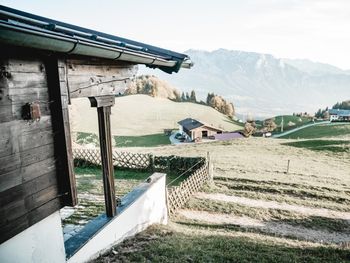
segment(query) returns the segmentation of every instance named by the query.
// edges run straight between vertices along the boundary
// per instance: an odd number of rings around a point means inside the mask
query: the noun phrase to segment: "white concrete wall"
[[[62,229],[61,224],[61,219],[58,211],[37,223],[0,245],[0,262],[3,263],[42,263],[60,263],[65,262],[65,253]]]
[[[152,182],[150,185],[148,190],[139,197],[127,208],[103,228],[86,244],[67,261],[70,263],[81,262],[85,262],[97,257],[97,256],[110,248],[111,246],[120,242],[126,238],[132,236],[145,229],[150,225],[156,223],[167,224],[166,188],[165,174],[156,174],[158,173],[152,175]]]

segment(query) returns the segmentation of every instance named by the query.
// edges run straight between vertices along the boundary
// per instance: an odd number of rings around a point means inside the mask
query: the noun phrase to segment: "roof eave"
[[[138,42],[83,28],[57,21],[27,13],[6,7],[0,5],[0,14],[4,19],[0,21],[0,42],[4,44],[45,50],[59,53],[79,55],[126,61],[137,64],[144,64],[149,67],[158,68],[168,73],[178,72],[182,68],[190,68],[194,65],[187,55],[174,52]],[[19,19],[20,22],[12,21],[6,19]],[[126,44],[120,41],[126,41]]]

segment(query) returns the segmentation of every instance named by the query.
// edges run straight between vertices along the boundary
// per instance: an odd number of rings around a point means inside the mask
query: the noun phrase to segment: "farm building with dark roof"
[[[180,132],[185,136],[186,136],[188,141],[199,141],[203,139],[208,138],[217,134],[221,134],[224,130],[220,128],[217,128],[199,121],[191,118],[187,118],[178,122]]]

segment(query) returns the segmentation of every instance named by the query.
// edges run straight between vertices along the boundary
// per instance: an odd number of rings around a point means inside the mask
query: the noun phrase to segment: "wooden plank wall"
[[[56,162],[54,154],[54,134],[53,134],[45,67],[43,61],[28,59],[10,59],[2,57],[0,63],[1,70],[0,81],[0,239],[1,243],[24,229],[47,216],[61,207],[56,172]],[[41,121],[28,121],[21,118],[22,106],[32,101],[38,101],[41,108]]]
[[[135,66],[127,63],[102,60],[77,58],[71,59],[57,59],[53,57],[17,49],[11,53],[11,48],[9,53],[4,49],[0,57],[0,243],[2,243],[65,205],[73,205],[77,203],[69,123],[68,105],[70,98],[112,95],[124,92],[137,70]],[[39,121],[22,120],[22,106],[33,101],[39,102],[41,111],[41,117]]]
[[[60,79],[66,81],[70,94],[70,98],[88,97],[124,94],[126,89],[130,84],[132,79],[136,74],[138,68],[134,65],[126,62],[97,59],[76,58],[74,59],[67,59],[64,63],[60,63]]]

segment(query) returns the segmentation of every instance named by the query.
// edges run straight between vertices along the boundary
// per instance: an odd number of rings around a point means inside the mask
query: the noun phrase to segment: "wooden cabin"
[[[53,20],[6,7],[0,6],[0,47],[1,51],[0,100],[0,257],[3,262],[8,244],[14,241],[25,254],[24,247],[35,246],[34,241],[22,238],[31,228],[36,233],[40,231],[50,231],[50,225],[46,225],[44,229],[35,227],[65,206],[75,206],[78,202],[73,165],[71,137],[69,123],[68,106],[74,98],[86,98],[97,111],[103,171],[106,216],[110,218],[116,216],[110,123],[110,113],[115,101],[115,96],[123,93],[136,74],[138,63],[153,68],[157,68],[168,73],[176,73],[182,68],[190,68],[192,64],[187,55],[88,29]],[[27,261],[53,262],[43,257]],[[53,237],[45,246],[55,242]]]
[[[185,119],[178,122],[179,126],[180,133],[181,133],[185,136],[186,136],[188,141],[200,141],[203,139],[205,139],[215,135],[223,133],[223,129],[217,128],[194,119],[190,118]]]

